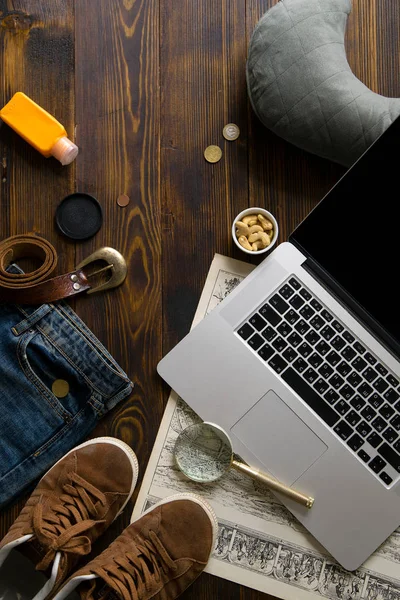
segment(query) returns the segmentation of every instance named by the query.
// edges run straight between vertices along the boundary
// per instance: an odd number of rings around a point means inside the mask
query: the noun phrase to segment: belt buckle
[[[88,294],[115,288],[122,284],[126,277],[127,273],[127,266],[123,255],[113,248],[109,247],[104,247],[97,250],[80,262],[76,269],[79,270],[92,263],[99,260],[102,260],[108,263],[106,266],[86,276],[88,280],[97,275],[106,271],[111,271],[111,277],[105,282],[87,291]]]

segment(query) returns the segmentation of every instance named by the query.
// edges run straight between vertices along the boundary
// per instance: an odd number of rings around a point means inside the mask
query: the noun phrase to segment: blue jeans
[[[98,419],[130,393],[133,386],[127,376],[89,329],[64,302],[33,307],[22,307],[11,305],[0,305],[0,507],[5,505],[39,477],[68,451],[80,442],[94,427]],[[52,391],[52,383],[58,379],[65,380],[69,385],[69,393],[63,398],[56,397]]]

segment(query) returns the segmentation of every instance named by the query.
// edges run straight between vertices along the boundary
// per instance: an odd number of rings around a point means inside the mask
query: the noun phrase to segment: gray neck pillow
[[[387,98],[373,92],[354,76],[347,61],[344,42],[347,19],[351,11],[351,0],[281,0],[262,17],[256,27],[251,40],[247,65],[247,77],[248,91],[254,111],[265,126],[286,140],[305,150],[347,166],[351,165],[390,125],[400,114],[400,99]]]

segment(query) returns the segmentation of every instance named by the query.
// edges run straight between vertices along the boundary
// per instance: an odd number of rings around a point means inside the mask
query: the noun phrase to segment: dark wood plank
[[[76,4],[76,107],[77,139],[82,151],[76,167],[78,190],[94,194],[103,206],[104,226],[95,238],[77,246],[77,262],[101,246],[112,246],[122,252],[128,262],[128,276],[122,287],[110,292],[77,301],[77,312],[109,350],[135,383],[133,395],[114,409],[99,425],[93,435],[113,435],[126,442],[136,451],[143,476],[161,417],[164,403],[160,380],[156,373],[156,365],[161,357],[162,330],[161,273],[161,241],[159,185],[159,135],[158,0],[149,0],[145,2],[97,1],[95,11],[92,0],[80,0]],[[131,509],[129,505],[124,515],[106,535],[103,544],[116,536],[129,521]],[[130,196],[130,204],[124,209],[115,203],[120,193]]]
[[[16,91],[23,91],[57,118],[73,137],[74,125],[74,0],[53,0],[47,3],[37,0],[0,0],[0,106],[4,105]],[[54,215],[56,207],[62,198],[74,190],[75,166],[63,167],[53,159],[45,159],[4,124],[0,125],[0,156],[1,166],[0,195],[0,239],[13,235],[28,232],[35,232],[45,237],[55,245],[59,254],[59,268],[65,272],[74,266],[74,245],[67,242],[54,228]],[[25,497],[1,514],[0,524],[0,539],[5,533],[25,502]]]

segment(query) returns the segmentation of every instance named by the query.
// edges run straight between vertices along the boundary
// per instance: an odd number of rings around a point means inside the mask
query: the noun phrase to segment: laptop
[[[266,471],[285,483],[316,499],[310,510],[279,494],[280,500],[345,569],[356,570],[400,524],[400,304],[398,291],[400,232],[399,171],[400,123],[399,117],[354,165],[289,237],[289,241],[281,244],[217,307],[158,364],[158,372],[171,386],[204,420],[218,424],[229,433],[236,453],[251,465]]]

